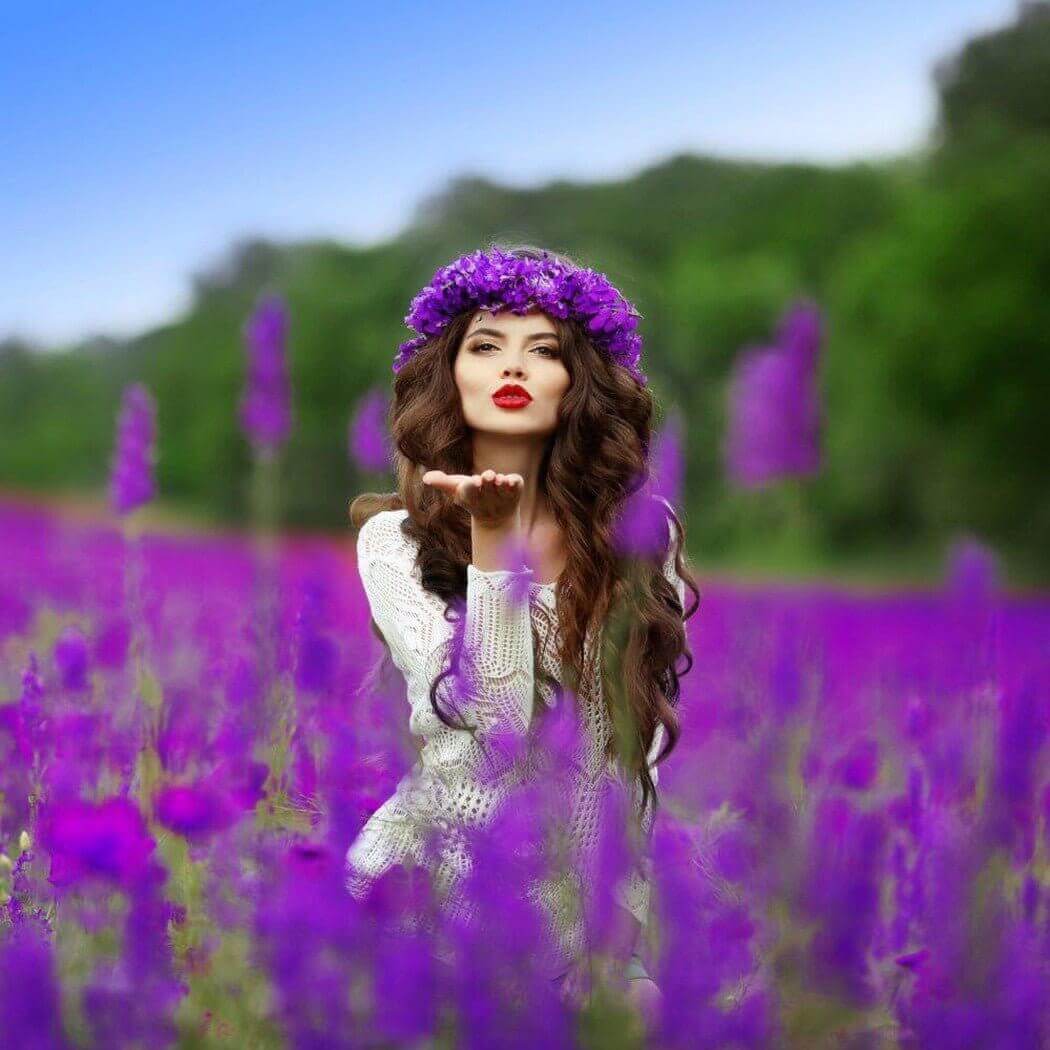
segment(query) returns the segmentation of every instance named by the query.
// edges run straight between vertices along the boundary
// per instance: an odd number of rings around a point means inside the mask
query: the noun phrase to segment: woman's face
[[[473,430],[507,434],[544,436],[556,430],[559,404],[570,383],[570,376],[562,359],[555,325],[538,309],[521,316],[504,309],[498,312],[476,311],[457,350],[453,371],[466,424]],[[507,384],[522,388],[529,397],[493,397]]]

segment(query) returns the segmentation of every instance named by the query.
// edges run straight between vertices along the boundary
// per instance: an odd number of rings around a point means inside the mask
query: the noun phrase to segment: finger
[[[483,480],[488,481],[493,481],[496,476],[496,472],[491,469],[486,469],[482,475]]]

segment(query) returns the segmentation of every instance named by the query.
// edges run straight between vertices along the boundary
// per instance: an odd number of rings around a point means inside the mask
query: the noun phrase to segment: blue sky
[[[970,35],[1011,20],[1014,0],[901,0],[773,3],[755,0],[577,3],[375,3],[159,2],[27,3],[5,5],[0,89],[0,338],[12,333],[53,345],[92,334],[128,335],[171,319],[189,303],[189,275],[218,261],[236,238],[256,234],[280,240],[322,236],[369,244],[398,232],[419,200],[466,171],[525,187],[553,178],[604,179],[624,176],[681,150],[754,158],[807,159],[831,163],[895,153],[920,143],[933,116],[931,63]]]

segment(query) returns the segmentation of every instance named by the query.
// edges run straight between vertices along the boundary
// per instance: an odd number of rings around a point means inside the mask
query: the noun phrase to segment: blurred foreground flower
[[[212,774],[194,783],[173,785],[164,788],[155,796],[153,809],[157,822],[191,840],[202,840],[231,826],[252,810],[263,795],[263,787],[269,769],[264,763],[250,762],[243,770],[232,772],[221,766]]]
[[[88,654],[87,641],[82,631],[73,624],[65,628],[56,640],[53,652],[53,657],[63,688],[67,690],[78,691],[87,688]]]
[[[390,467],[392,461],[390,443],[385,421],[387,406],[386,396],[382,389],[376,388],[366,393],[359,401],[350,424],[348,438],[348,449],[351,459],[364,470],[377,473],[386,472]]]
[[[616,522],[614,535],[617,548],[624,554],[643,556],[658,556],[666,552],[668,540],[668,512],[662,500],[676,507],[680,498],[684,473],[683,432],[681,417],[676,413],[672,413],[664,426],[655,436],[651,452],[649,474],[642,485],[628,497]]]
[[[146,387],[141,384],[134,384],[125,389],[118,424],[115,454],[113,458],[110,485],[111,504],[116,513],[124,515],[151,501],[155,494],[154,466],[156,431],[156,408],[154,400]]]
[[[54,803],[42,813],[41,845],[51,853],[51,882],[57,886],[71,886],[93,878],[102,878],[126,887],[134,886],[147,872],[155,844],[137,807],[125,797],[114,797],[97,804],[76,800]]]
[[[60,1003],[60,989],[52,944],[32,928],[20,927],[0,943],[0,1024],[4,1045],[28,1048],[50,1048],[58,1050],[69,1045],[62,1031]]]
[[[272,295],[262,298],[244,327],[248,361],[246,388],[240,404],[240,419],[243,429],[258,453],[270,458],[288,438],[292,423],[289,379],[286,372],[285,348],[288,319],[287,307],[279,296]]]
[[[746,487],[758,487],[781,477],[810,475],[820,470],[820,407],[817,372],[821,335],[821,315],[814,304],[798,303],[783,317],[774,346],[747,350],[738,361],[731,383],[726,456],[728,470],[734,483]]]

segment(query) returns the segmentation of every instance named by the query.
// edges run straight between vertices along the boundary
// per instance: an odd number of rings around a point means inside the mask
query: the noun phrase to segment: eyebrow
[[[501,331],[489,328],[477,328],[472,331],[468,337],[470,338],[476,335],[486,335],[502,339],[505,335]],[[525,338],[526,343],[541,339],[552,338],[557,340],[558,336],[553,332],[543,332],[530,335]]]

